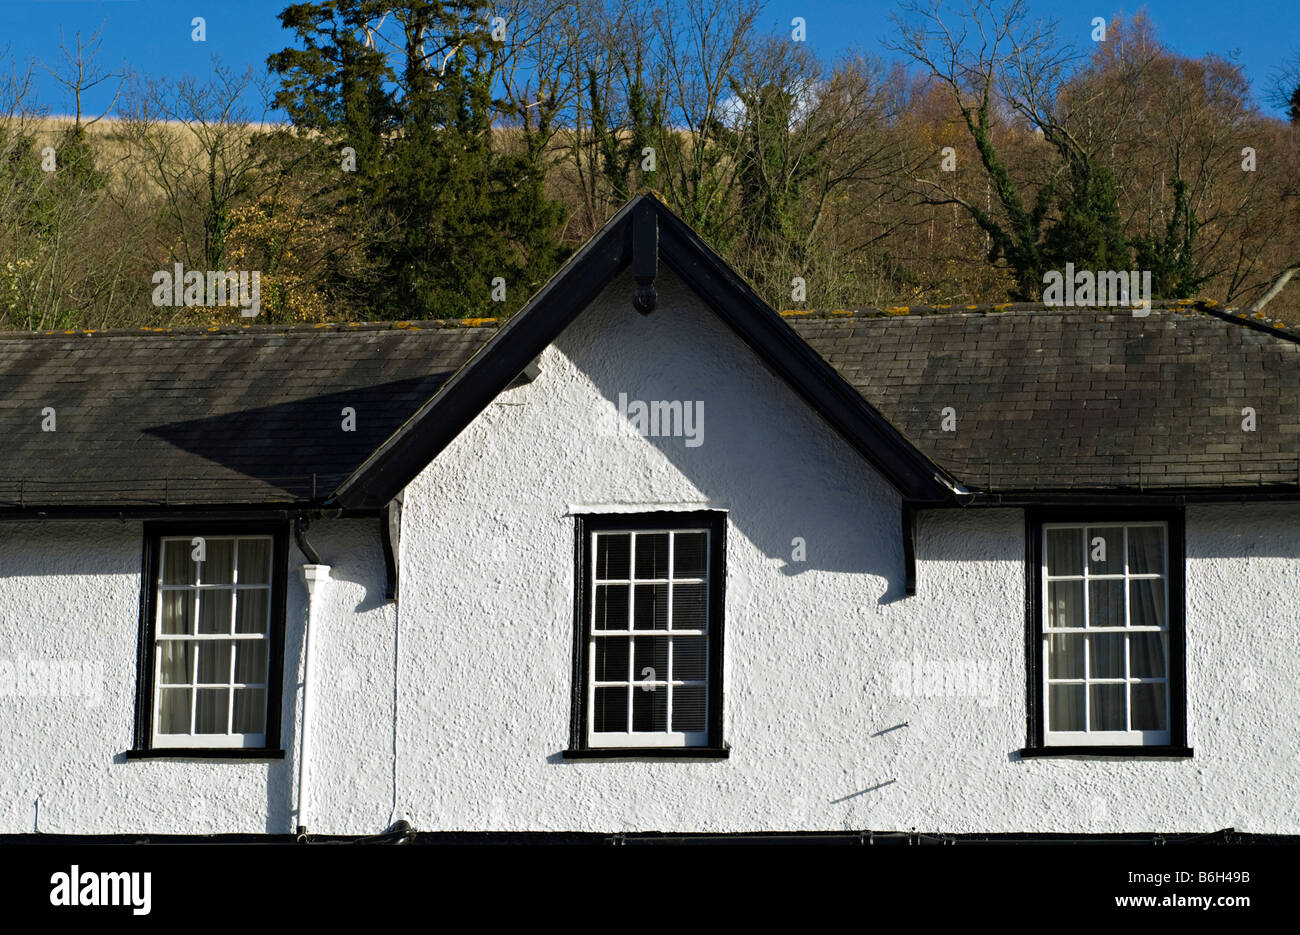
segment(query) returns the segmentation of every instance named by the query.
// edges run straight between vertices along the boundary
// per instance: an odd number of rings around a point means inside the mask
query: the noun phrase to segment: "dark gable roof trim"
[[[897,488],[906,500],[933,504],[952,503],[954,481],[901,435],[681,220],[653,197],[644,194],[629,202],[449,381],[336,489],[325,505],[354,509],[376,509],[391,500],[422,470],[588,306],[610,282],[634,261],[633,239],[639,224],[642,243],[651,242],[646,225],[658,226],[658,255],[753,351]],[[637,272],[649,266],[649,258],[642,257]]]

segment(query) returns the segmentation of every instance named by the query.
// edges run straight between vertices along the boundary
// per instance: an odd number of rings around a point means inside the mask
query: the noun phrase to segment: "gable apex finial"
[[[650,314],[657,305],[657,295],[654,284],[657,273],[658,247],[658,219],[654,202],[644,196],[634,209],[632,223],[633,227],[632,236],[633,255],[632,260],[633,273],[637,284],[633,299],[633,306],[643,314]]]

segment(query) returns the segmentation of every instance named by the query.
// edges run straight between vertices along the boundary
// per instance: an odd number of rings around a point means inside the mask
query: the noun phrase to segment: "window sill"
[[[729,747],[697,747],[639,747],[567,749],[562,751],[562,757],[567,760],[586,759],[614,760],[623,759],[648,760],[659,759],[725,759],[729,757]]]
[[[135,749],[125,751],[125,756],[128,760],[143,759],[218,759],[241,760],[272,760],[285,759],[285,750],[266,748],[201,748],[161,747],[163,748]]]
[[[1179,759],[1193,758],[1193,748],[1182,746],[1127,746],[1077,745],[1075,746],[1046,746],[1022,749],[1018,751],[1021,759],[1060,757],[1138,758],[1156,758]]]

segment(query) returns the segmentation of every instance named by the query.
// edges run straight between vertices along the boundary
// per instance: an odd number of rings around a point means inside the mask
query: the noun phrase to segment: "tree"
[[[552,273],[563,253],[554,235],[563,221],[563,208],[547,197],[541,150],[535,146],[512,152],[498,140],[493,118],[511,108],[493,97],[493,62],[499,43],[490,36],[488,12],[481,3],[425,0],[394,4],[357,0],[290,5],[280,16],[283,26],[294,31],[300,45],[271,56],[267,63],[282,82],[276,101],[302,130],[319,132],[340,148],[352,147],[356,160],[351,203],[355,217],[371,218],[368,241],[369,271],[339,285],[380,313],[405,318],[480,315],[500,307],[491,303],[494,281],[505,280],[508,312],[517,306]]]
[[[126,72],[103,72],[95,65],[94,60],[98,54],[102,31],[102,26],[87,40],[83,42],[80,32],[76,33],[72,49],[64,41],[60,29],[61,49],[64,60],[58,69],[45,66],[52,77],[72,95],[74,103],[74,132],[81,138],[84,128],[95,124],[112,111],[126,79]],[[118,85],[112,101],[103,113],[83,124],[82,98],[87,92],[101,84],[114,78],[118,78]]]
[[[1015,279],[1014,298],[1031,300],[1041,292],[1043,272],[1071,261],[1080,268],[1122,269],[1128,266],[1114,189],[1114,181],[1091,147],[1071,130],[1068,119],[1069,96],[1062,94],[1077,54],[1070,46],[1057,43],[1053,25],[1027,22],[1024,0],[997,5],[997,0],[975,0],[954,26],[946,20],[939,0],[906,0],[895,20],[902,38],[889,46],[907,56],[949,92],[975,148],[998,208],[984,207],[931,172],[915,177],[923,204],[960,206],[988,237],[990,262],[1007,264]],[[1017,121],[1048,144],[1058,157],[1045,178],[1016,177],[1000,143],[1015,133]]]
[[[1267,96],[1270,102],[1285,112],[1289,121],[1294,125],[1300,125],[1300,51],[1274,72]]]
[[[223,66],[214,58],[207,82],[189,76],[173,81],[136,81],[128,94],[122,121],[123,132],[134,159],[127,172],[139,171],[162,194],[163,218],[159,226],[161,246],[168,256],[199,270],[221,270],[226,268],[226,242],[232,228],[232,213],[252,199],[258,159],[250,141],[269,110],[269,87],[250,68],[240,73]]]

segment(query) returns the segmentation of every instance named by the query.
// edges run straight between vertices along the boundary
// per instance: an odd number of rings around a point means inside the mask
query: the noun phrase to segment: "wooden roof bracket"
[[[401,514],[404,490],[387,503],[380,513],[379,522],[386,574],[385,602],[396,602],[398,597]]]
[[[902,506],[901,516],[902,524],[902,539],[904,563],[904,590],[905,596],[914,596],[916,592],[916,556],[915,551],[916,529],[916,508],[914,504],[904,499]]]

